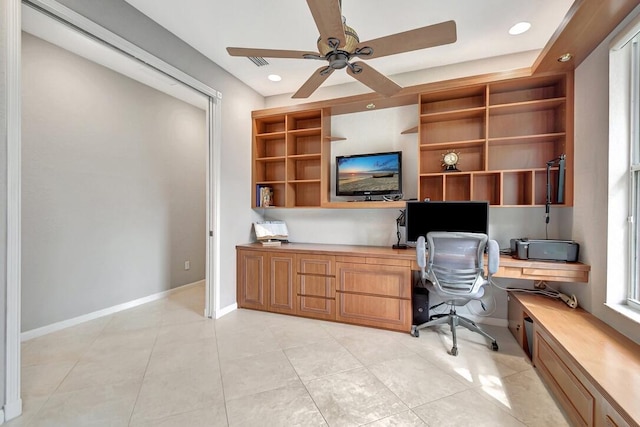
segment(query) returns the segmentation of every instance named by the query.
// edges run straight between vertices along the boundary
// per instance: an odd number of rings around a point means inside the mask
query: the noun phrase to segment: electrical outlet
[[[184,270],[189,270],[190,268],[190,260],[189,262],[188,260],[184,262]]]
[[[544,281],[537,281],[539,282],[534,282],[534,288],[537,289],[542,290],[546,288],[547,286],[546,282]]]

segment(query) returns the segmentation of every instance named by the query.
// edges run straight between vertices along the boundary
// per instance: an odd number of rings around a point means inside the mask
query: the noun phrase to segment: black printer
[[[577,262],[579,253],[579,244],[574,241],[568,240],[556,240],[542,239],[540,240],[521,238],[519,239],[511,239],[511,253],[514,258],[523,259],[571,262]]]

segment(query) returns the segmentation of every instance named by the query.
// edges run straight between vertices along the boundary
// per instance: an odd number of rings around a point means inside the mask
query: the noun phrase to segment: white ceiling
[[[558,27],[574,0],[343,0],[343,13],[349,25],[357,31],[361,42],[449,20],[456,20],[458,40],[453,44],[370,60],[368,64],[387,76],[446,65],[522,52],[542,49]],[[205,55],[264,96],[295,92],[323,62],[311,60],[285,59],[267,59],[271,64],[258,68],[248,58],[228,56],[226,46],[241,47],[315,51],[318,32],[306,2],[302,0],[280,0],[276,1],[252,0],[214,1],[210,0],[124,0]],[[323,86],[335,85],[354,81],[344,70],[338,70],[331,75]],[[520,21],[532,22],[532,28],[525,34],[514,36],[508,34],[509,27]],[[269,74],[282,75],[282,81],[275,83],[266,79]],[[363,85],[363,92],[371,91]]]

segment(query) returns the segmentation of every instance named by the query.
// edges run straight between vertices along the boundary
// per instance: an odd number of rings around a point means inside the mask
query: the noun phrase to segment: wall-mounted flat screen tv
[[[397,194],[402,194],[402,151],[392,152],[360,154],[336,157],[336,196],[365,196]]]

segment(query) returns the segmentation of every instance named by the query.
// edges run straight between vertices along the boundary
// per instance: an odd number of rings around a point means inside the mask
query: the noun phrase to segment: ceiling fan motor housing
[[[345,45],[341,48],[338,47],[334,48],[326,41],[319,37],[317,43],[318,50],[321,55],[326,57],[332,53],[339,51],[347,54],[347,57],[355,51],[356,47],[359,42],[359,38],[355,30],[345,24],[343,25],[346,39]]]

